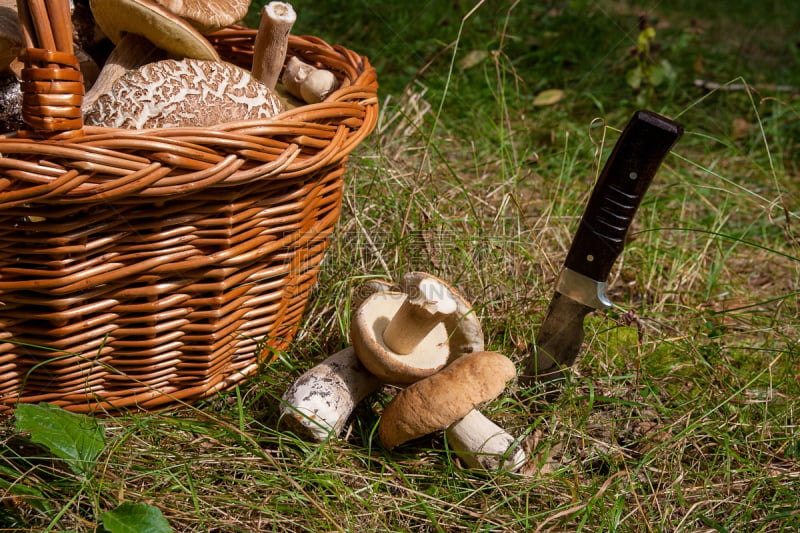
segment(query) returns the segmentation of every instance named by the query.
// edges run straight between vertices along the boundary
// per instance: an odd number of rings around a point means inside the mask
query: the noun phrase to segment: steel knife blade
[[[584,337],[583,321],[591,311],[608,309],[613,306],[606,294],[606,283],[613,265],[624,248],[626,235],[636,212],[652,180],[664,159],[683,133],[682,127],[670,119],[649,110],[639,110],[632,117],[622,132],[602,170],[591,194],[569,249],[548,310],[537,334],[533,353],[528,356],[519,383],[526,387],[537,382],[546,383],[566,377],[580,350]]]

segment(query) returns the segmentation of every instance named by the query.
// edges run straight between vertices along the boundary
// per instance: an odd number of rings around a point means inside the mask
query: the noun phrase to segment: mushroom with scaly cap
[[[274,93],[252,77],[248,71],[226,62],[185,59],[180,61],[166,60],[147,64],[120,77],[106,94],[100,96],[92,107],[85,112],[86,125],[133,129],[159,128],[188,126],[203,127],[245,119],[270,118],[282,110],[280,101]]]

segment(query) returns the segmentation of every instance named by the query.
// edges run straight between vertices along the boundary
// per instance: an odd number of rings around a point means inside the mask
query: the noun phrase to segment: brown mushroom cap
[[[182,60],[166,60],[150,63],[125,74],[114,83],[110,92],[101,96],[85,113],[85,121],[87,125],[134,129],[189,126],[204,127],[232,121],[272,117],[281,111],[280,101],[275,94],[249,75],[248,71],[226,62],[186,59]]]
[[[211,33],[241,21],[247,14],[250,3],[250,0],[155,0],[160,4],[176,15],[186,20],[202,33]]]
[[[99,27],[112,42],[117,43],[129,32],[145,38],[156,46],[176,56],[210,60],[220,60],[219,55],[212,45],[190,24],[160,5],[149,0],[90,0],[92,12]]]
[[[17,13],[16,2],[11,0],[0,0],[0,71],[5,70],[17,57],[22,47],[23,39],[19,21]]]
[[[442,370],[409,386],[394,397],[385,408],[379,424],[378,435],[383,445],[390,450],[403,443],[446,428],[464,417],[479,404],[493,399],[500,395],[508,382],[516,375],[516,368],[511,360],[498,352],[474,352],[465,355],[454,361]]]
[[[446,364],[448,356],[447,333],[443,323],[438,323],[410,353],[402,355],[394,353],[387,345],[383,338],[383,333],[390,322],[407,298],[406,294],[395,292],[377,292],[366,298],[353,315],[350,332],[350,339],[358,357],[366,368],[385,383],[403,385],[415,382],[439,370]]]
[[[457,307],[456,312],[444,319],[444,323],[449,337],[450,361],[468,353],[483,351],[485,347],[484,342],[484,336],[481,323],[473,306],[462,293],[443,280],[429,273],[415,271],[406,273],[398,283],[403,292],[408,293],[411,287],[417,287],[423,279],[434,280],[449,291],[451,297],[456,303]]]

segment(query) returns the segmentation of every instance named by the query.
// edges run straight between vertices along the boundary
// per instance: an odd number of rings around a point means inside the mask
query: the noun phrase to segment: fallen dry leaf
[[[546,106],[553,105],[557,103],[563,99],[565,95],[564,91],[560,89],[548,89],[537,94],[533,101],[533,105],[538,106]]]

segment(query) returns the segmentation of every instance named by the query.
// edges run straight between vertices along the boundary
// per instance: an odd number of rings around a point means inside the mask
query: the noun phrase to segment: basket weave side
[[[205,128],[175,128],[136,131],[89,127],[68,138],[33,140],[17,134],[0,137],[0,352],[0,411],[11,409],[18,402],[48,401],[74,411],[110,411],[131,407],[152,409],[202,398],[238,383],[292,341],[312,292],[319,266],[339,216],[345,164],[351,151],[372,131],[377,120],[377,80],[368,60],[344,48],[331,46],[315,37],[291,37],[289,54],[334,70],[342,86],[324,102],[292,109],[270,120],[247,120]],[[256,31],[231,27],[210,37],[223,58],[249,69]]]

